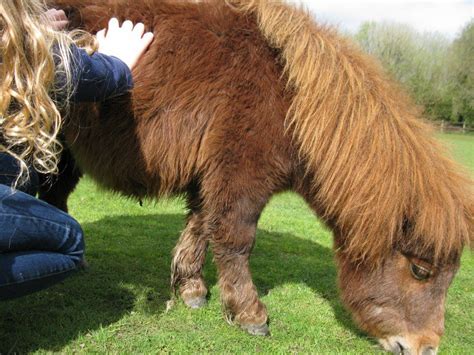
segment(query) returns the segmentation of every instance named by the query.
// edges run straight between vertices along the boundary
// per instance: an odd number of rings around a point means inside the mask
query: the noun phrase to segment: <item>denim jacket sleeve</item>
[[[99,102],[116,96],[123,95],[133,87],[132,75],[130,70],[126,64],[118,58],[98,53],[88,55],[86,51],[73,45],[71,48],[72,54],[72,71],[73,91],[71,99],[75,102]]]

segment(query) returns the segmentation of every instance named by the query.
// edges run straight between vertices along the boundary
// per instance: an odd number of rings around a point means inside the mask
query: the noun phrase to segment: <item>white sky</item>
[[[336,25],[342,30],[347,30],[355,33],[361,23],[369,20],[407,23],[420,31],[440,32],[451,38],[455,37],[461,29],[474,15],[474,0],[289,0],[295,2],[303,3],[315,14],[317,19]]]

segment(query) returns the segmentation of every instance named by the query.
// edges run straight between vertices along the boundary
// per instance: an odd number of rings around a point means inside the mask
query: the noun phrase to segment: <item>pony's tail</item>
[[[258,0],[226,0],[229,6],[256,17],[260,30],[270,45],[279,51],[292,100],[286,121],[288,129],[294,134],[294,141],[310,174],[315,177],[313,182],[315,201],[322,210],[325,218],[332,221],[346,238],[344,249],[355,260],[377,260],[389,254],[402,236],[411,233],[409,243],[415,243],[417,248],[442,259],[455,252],[459,252],[469,241],[473,220],[468,207],[472,199],[469,183],[457,173],[457,167],[440,154],[440,150],[427,132],[432,132],[420,119],[418,109],[397,85],[387,78],[379,64],[365,54],[348,40],[340,36],[331,28],[317,24],[309,13],[280,1]],[[444,203],[451,204],[445,209]]]

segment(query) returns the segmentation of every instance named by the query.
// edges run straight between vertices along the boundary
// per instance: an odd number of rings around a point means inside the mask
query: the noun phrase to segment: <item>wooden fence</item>
[[[435,123],[435,126],[443,133],[460,133],[464,134],[469,133],[474,133],[474,127],[470,126],[465,123],[454,123],[447,121],[442,121]]]

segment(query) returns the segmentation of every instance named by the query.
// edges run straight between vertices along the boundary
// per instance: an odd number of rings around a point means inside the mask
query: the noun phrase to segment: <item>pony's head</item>
[[[426,164],[416,173],[428,181],[418,184],[412,182],[412,186],[418,186],[411,191],[404,185],[409,197],[405,200],[398,216],[393,216],[393,211],[378,209],[391,217],[394,224],[391,235],[381,232],[377,235],[365,233],[336,232],[337,260],[339,267],[339,283],[342,301],[351,312],[355,321],[360,328],[378,339],[383,348],[396,354],[405,354],[421,355],[436,354],[444,328],[444,316],[446,295],[449,287],[460,265],[460,258],[464,247],[472,243],[474,225],[470,184],[460,175],[456,174],[450,163],[439,155],[437,159],[433,158],[432,164],[439,173],[435,181],[435,173]],[[378,224],[378,220],[372,219],[372,225]],[[386,248],[382,248],[381,240]],[[413,154],[419,153],[412,150]]]
[[[423,256],[414,255],[410,253],[395,250],[380,265],[375,268],[362,264],[355,264],[342,252],[337,252],[337,259],[339,266],[339,281],[341,296],[344,304],[352,313],[354,320],[360,328],[372,336],[376,337],[383,348],[396,354],[418,354],[423,355],[436,354],[441,337],[444,331],[444,313],[446,293],[459,266],[459,255],[454,256],[450,261],[443,264],[437,264]]]

